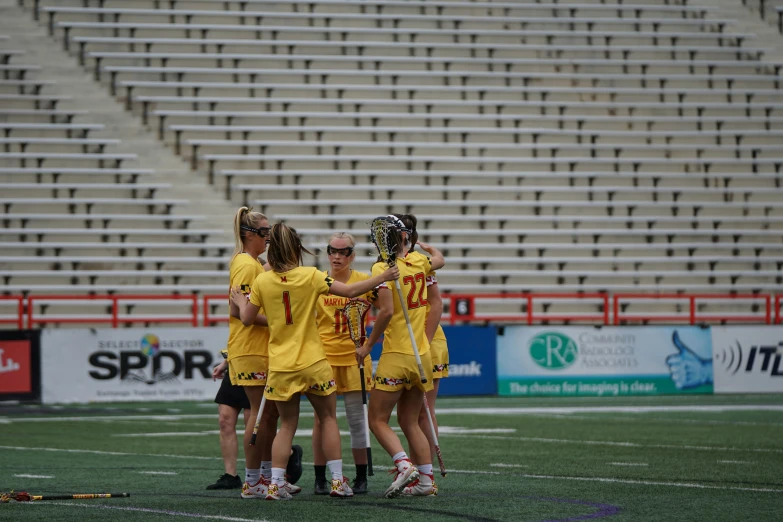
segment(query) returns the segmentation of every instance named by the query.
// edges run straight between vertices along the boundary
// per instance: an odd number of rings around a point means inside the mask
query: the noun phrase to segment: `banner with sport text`
[[[500,395],[528,396],[616,396],[694,393],[713,393],[712,341],[709,328],[653,326],[637,327],[545,326],[541,327],[513,326],[499,330],[497,345],[498,390]]]
[[[212,381],[211,373],[213,366],[222,360],[219,351],[225,347],[228,336],[228,327],[204,328],[139,328],[117,329],[67,329],[45,330],[41,336],[42,364],[42,403],[169,401],[192,400],[212,401],[221,383]]]

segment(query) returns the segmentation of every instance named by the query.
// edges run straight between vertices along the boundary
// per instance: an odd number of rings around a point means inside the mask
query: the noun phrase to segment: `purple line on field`
[[[113,506],[96,504],[77,504],[54,502],[49,502],[45,504],[51,505],[55,504],[73,507],[78,507],[98,509],[104,509],[124,511],[144,512],[157,514],[177,516],[206,519],[220,520],[236,522],[269,522],[261,519],[247,519],[228,516],[216,515],[209,515],[161,509],[142,508],[140,507]],[[31,503],[27,505],[36,505],[36,503]]]
[[[560,519],[549,519],[539,522],[564,522],[588,520],[603,518],[618,514],[622,511],[620,507],[607,504],[568,499],[525,496],[524,498],[535,500],[581,505],[598,508],[598,511],[590,514],[582,515]]]

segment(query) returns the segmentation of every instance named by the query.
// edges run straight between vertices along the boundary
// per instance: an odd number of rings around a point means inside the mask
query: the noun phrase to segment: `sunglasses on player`
[[[353,254],[355,248],[351,247],[341,248],[333,248],[330,244],[327,248],[327,255],[339,254],[345,257],[348,257]]]
[[[242,230],[251,232],[257,234],[259,237],[264,238],[268,237],[270,229],[270,227],[263,227],[255,228],[244,225],[241,225],[240,228]]]

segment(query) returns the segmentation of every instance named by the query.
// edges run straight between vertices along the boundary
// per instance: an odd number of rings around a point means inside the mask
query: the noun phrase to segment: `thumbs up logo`
[[[669,367],[671,377],[676,387],[681,390],[700,386],[704,384],[711,384],[713,381],[713,365],[712,360],[701,358],[694,352],[681,340],[677,331],[675,330],[672,335],[672,342],[678,353],[670,355],[666,358],[666,362]]]

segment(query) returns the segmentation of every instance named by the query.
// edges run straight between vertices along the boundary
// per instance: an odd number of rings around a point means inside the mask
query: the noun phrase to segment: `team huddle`
[[[332,235],[327,246],[330,271],[302,266],[303,254],[309,254],[295,230],[281,223],[270,226],[266,216],[242,206],[234,220],[235,248],[230,267],[230,313],[226,368],[232,385],[242,387],[248,399],[244,440],[246,472],[241,497],[288,501],[302,489],[294,484],[301,474],[301,448],[292,444],[298,425],[301,395],[306,395],[315,413],[312,441],[315,476],[314,494],[347,497],[368,492],[367,474],[373,474],[367,427],[394,462],[394,478],[384,497],[437,495],[433,471],[433,457],[439,456],[434,408],[440,378],[448,377],[448,351],[440,320],[442,305],[435,272],[446,264],[438,249],[418,241],[416,216],[396,214],[384,217],[383,239],[392,251],[380,254],[369,275],[353,269],[355,238],[341,231]],[[370,336],[352,337],[344,309],[358,298],[371,302],[378,311]],[[336,406],[337,395],[343,396],[356,472],[353,484],[344,476]],[[409,454],[388,422],[396,406],[399,425],[408,443]],[[370,351],[383,335],[383,350],[373,379]],[[258,418],[256,440],[253,423],[247,420]],[[266,266],[259,259],[266,251]],[[417,244],[427,255],[414,251]]]

